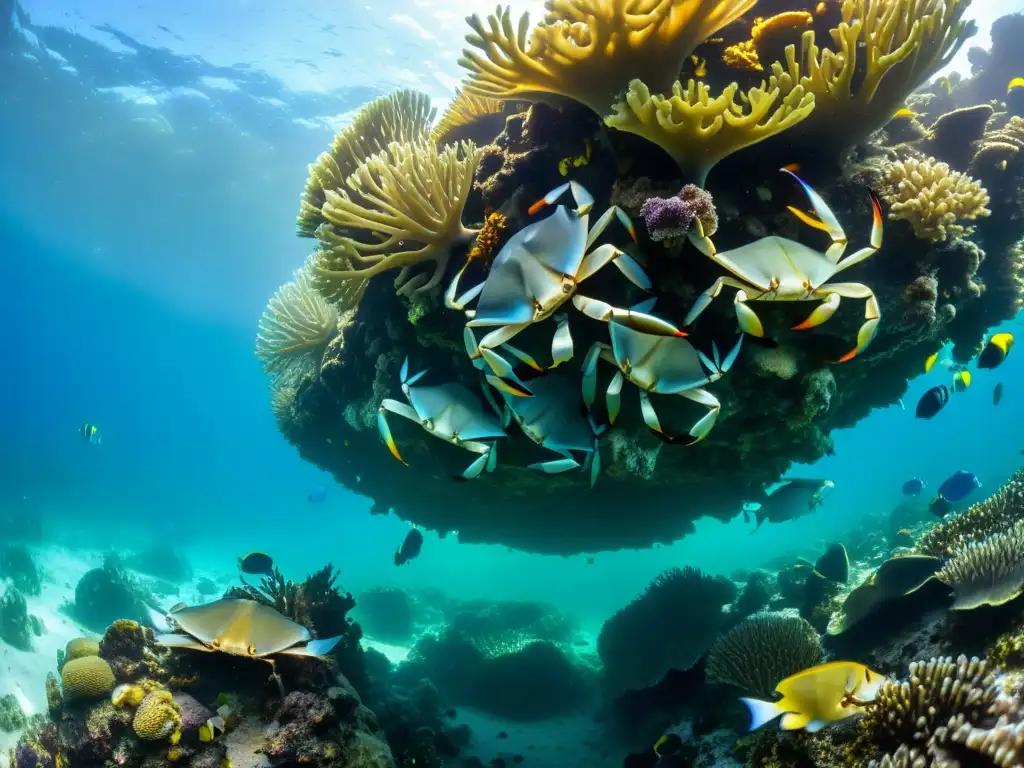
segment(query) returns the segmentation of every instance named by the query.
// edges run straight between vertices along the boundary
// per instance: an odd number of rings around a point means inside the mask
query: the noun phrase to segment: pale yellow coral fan
[[[907,220],[911,223],[917,237],[934,242],[942,241],[971,234],[973,229],[959,222],[991,215],[988,209],[989,195],[979,182],[964,174],[951,170],[947,164],[929,158],[924,160],[911,159],[890,163],[886,170],[887,187],[881,192],[890,204],[890,218]]]
[[[815,108],[814,96],[803,92],[800,86],[793,87],[784,98],[774,81],[752,88],[744,94],[749,110],[735,101],[739,86],[732,82],[719,96],[712,98],[708,86],[700,81],[689,80],[685,88],[678,81],[673,84],[670,98],[653,94],[642,81],[633,80],[624,100],[614,106],[615,113],[604,120],[609,126],[639,135],[660,146],[674,158],[690,181],[702,187],[710,169],[723,158],[743,148],[757,143],[788,128],[806,118]]]
[[[317,229],[324,221],[321,211],[325,198],[325,190],[339,188],[364,160],[386,148],[393,141],[401,142],[418,140],[428,136],[435,114],[428,95],[411,90],[399,90],[387,96],[370,101],[361,108],[349,124],[336,135],[329,150],[321,154],[309,168],[309,176],[300,203],[300,211],[297,221],[298,235],[305,237],[315,237]]]
[[[640,79],[656,91],[668,91],[689,55],[701,43],[753,7],[757,0],[547,0],[548,16],[531,31],[528,14],[521,16],[517,27],[513,25],[510,8],[501,6],[484,21],[476,14],[467,19],[474,32],[465,39],[479,51],[465,49],[459,63],[474,74],[465,89],[486,98],[540,100],[553,95],[575,99],[604,116],[633,79]]]
[[[756,17],[751,30],[751,38],[726,48],[723,53],[723,62],[729,67],[759,71],[763,70],[758,48],[768,39],[780,33],[810,26],[814,17],[807,11],[785,11],[768,18]]]
[[[386,150],[367,159],[347,180],[344,191],[327,190],[323,214],[330,224],[340,228],[365,230],[378,238],[372,243],[355,240],[331,241],[329,250],[318,254],[315,269],[319,276],[318,284],[367,279],[393,269],[401,269],[394,285],[401,294],[426,293],[437,287],[444,273],[452,246],[470,241],[477,234],[463,226],[461,218],[480,158],[480,151],[471,141],[449,146],[439,152],[430,141],[392,143]],[[414,273],[415,267],[433,261],[434,267],[432,274]],[[345,255],[342,264],[332,261],[340,249]]]
[[[784,92],[799,85],[816,97],[816,111],[800,128],[800,134],[812,134],[814,139],[840,149],[856,143],[886,123],[909,95],[951,60],[975,30],[974,22],[964,22],[962,17],[971,0],[842,0],[841,22],[831,33],[835,50],[818,47],[813,29],[803,33],[799,57],[794,46],[787,46],[785,65],[775,62],[771,68]]]
[[[504,119],[504,102],[496,99],[487,98],[459,89],[433,129],[431,138],[439,147],[470,136],[465,135],[477,128],[486,127],[496,128],[488,139],[493,139],[499,132]],[[483,126],[486,122],[490,126]]]

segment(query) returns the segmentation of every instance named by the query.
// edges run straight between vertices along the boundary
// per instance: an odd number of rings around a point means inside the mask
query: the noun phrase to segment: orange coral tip
[[[544,207],[548,204],[546,200],[542,198],[531,205],[528,210],[528,215],[533,215]]]

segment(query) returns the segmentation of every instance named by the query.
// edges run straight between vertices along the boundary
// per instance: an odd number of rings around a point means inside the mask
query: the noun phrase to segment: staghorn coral
[[[316,237],[318,228],[325,222],[322,212],[326,189],[339,189],[359,165],[373,155],[382,151],[392,142],[416,141],[427,137],[435,115],[428,95],[410,90],[400,90],[387,96],[376,99],[364,105],[349,124],[337,134],[328,152],[322,153],[309,168],[309,176],[300,204],[300,212],[297,220],[298,234],[304,237]]]
[[[815,97],[796,84],[783,95],[774,79],[750,89],[741,98],[749,111],[735,101],[739,86],[736,82],[726,86],[719,96],[712,98],[709,87],[701,81],[690,79],[685,87],[678,81],[672,84],[670,97],[653,94],[648,86],[639,79],[631,80],[625,99],[613,105],[613,114],[605,118],[606,124],[618,130],[636,134],[661,147],[676,161],[686,177],[702,187],[710,170],[725,157],[784,131],[807,117],[815,108]]]
[[[528,14],[522,15],[517,28],[513,26],[510,8],[500,6],[485,22],[476,14],[467,19],[474,32],[466,39],[477,51],[466,49],[458,62],[472,73],[472,78],[465,86],[466,91],[490,98],[536,101],[555,96],[568,97],[584,104],[604,116],[632,80],[641,79],[656,91],[667,90],[696,46],[750,9],[757,0],[680,0],[670,3],[653,0],[547,0],[548,16],[531,31]]]
[[[106,695],[113,690],[115,683],[114,673],[109,663],[98,656],[86,656],[67,662],[61,671],[62,684],[65,701],[80,698],[92,698]]]
[[[350,267],[341,268],[322,252],[318,252],[314,268],[319,276],[318,284],[363,280],[393,269],[401,269],[394,285],[401,295],[427,294],[439,284],[448,261],[451,247],[471,240],[477,232],[464,228],[461,218],[480,158],[480,151],[471,141],[449,146],[438,152],[430,141],[392,142],[385,150],[366,159],[346,181],[346,190],[327,190],[322,215],[335,227],[367,230],[381,238],[374,244],[348,240]],[[431,260],[435,265],[432,274],[414,274],[414,268]]]
[[[181,708],[168,690],[159,689],[147,694],[138,706],[132,722],[134,732],[140,739],[151,741],[167,739],[173,744],[177,744],[181,736]]]
[[[947,518],[927,530],[921,535],[916,548],[918,552],[946,558],[965,545],[983,540],[988,537],[1008,530],[1024,518],[1024,468],[1016,472],[994,495],[972,505],[961,513]]]
[[[431,132],[431,139],[438,147],[464,140],[471,140],[480,145],[490,143],[500,131],[505,119],[503,101],[484,97],[459,89]]]
[[[896,749],[901,746],[925,749],[932,755],[937,745],[961,727],[979,724],[989,716],[1001,691],[998,675],[985,660],[960,655],[955,661],[950,657],[911,662],[907,680],[886,682],[877,693],[874,705],[868,709],[860,724],[860,749]]]
[[[750,39],[727,47],[723,53],[723,62],[729,67],[763,72],[762,52],[769,42],[780,34],[810,26],[814,18],[808,11],[784,11],[768,18],[756,17],[752,26]]]
[[[640,595],[603,623],[597,642],[598,653],[604,665],[604,682],[609,693],[618,694],[630,689],[641,689],[658,683],[669,669],[685,670],[693,666],[709,646],[725,620],[720,608],[735,599],[737,588],[727,579],[707,575],[695,568],[687,567],[681,570],[673,568],[657,576]]]
[[[646,199],[641,206],[639,213],[643,218],[650,237],[655,242],[680,237],[689,232],[695,221],[699,221],[703,235],[710,237],[718,230],[718,218],[712,196],[705,190],[692,184],[686,184],[677,195],[667,198],[653,196]]]
[[[797,129],[800,136],[812,136],[818,145],[840,150],[858,143],[886,123],[907,98],[937,71],[945,67],[975,30],[975,24],[961,20],[970,0],[841,0],[841,22],[830,32],[835,50],[818,47],[814,30],[804,31],[798,56],[796,46],[787,46],[785,63],[775,62],[771,68],[784,96],[798,86],[815,97],[815,110]]]
[[[284,381],[294,381],[308,371],[319,373],[327,346],[338,332],[338,311],[315,290],[311,272],[315,260],[311,257],[302,268],[295,272],[294,280],[280,287],[271,299],[260,318],[255,353],[260,360],[266,373],[282,377]]]
[[[985,206],[989,203],[988,193],[975,179],[950,169],[949,165],[930,158],[919,160],[912,158],[891,163],[886,168],[887,187],[881,192],[891,207],[889,219],[910,221],[916,237],[933,242],[972,235],[973,229],[960,223],[964,220],[973,220],[991,214]]]
[[[1004,532],[992,535],[980,541],[968,543],[954,551],[951,558],[935,576],[955,590],[956,598],[951,607],[956,610],[969,610],[984,605],[1001,605],[1011,600],[1024,591],[1024,519]]]
[[[779,613],[762,613],[751,616],[716,639],[707,657],[707,674],[710,680],[731,685],[751,694],[771,699],[778,683],[793,674],[821,662],[823,655],[818,635],[813,626],[802,618]]]

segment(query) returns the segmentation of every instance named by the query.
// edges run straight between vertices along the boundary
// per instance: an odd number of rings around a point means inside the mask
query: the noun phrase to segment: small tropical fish
[[[946,351],[942,349],[926,358],[924,368],[926,373],[931,371],[936,364],[946,368],[953,368],[955,364]]]
[[[655,743],[653,747],[654,753],[660,757],[665,757],[677,754],[682,747],[683,743],[681,737],[675,733],[669,733],[660,737]]]
[[[571,167],[582,167],[586,165],[590,162],[592,154],[592,145],[589,139],[584,139],[584,151],[581,155],[564,157],[559,163],[559,171],[562,176],[567,176]]]
[[[902,536],[907,537],[912,536],[911,530],[907,528],[900,528],[896,533],[897,536]]]
[[[953,507],[951,503],[940,496],[933,500],[929,506],[929,512],[937,517],[942,518],[951,511],[952,511]]]
[[[212,741],[217,736],[223,733],[226,727],[224,719],[219,714],[209,719],[200,727],[198,732],[199,740],[204,743]]]
[[[101,437],[98,432],[98,427],[87,422],[83,422],[80,426],[79,433],[89,444],[97,445],[101,445]]]
[[[971,375],[969,371],[965,370],[958,370],[953,375],[953,381],[952,390],[957,393],[965,391],[971,385]]]
[[[804,729],[809,732],[816,732],[829,723],[839,721],[861,713],[873,701],[886,678],[859,663],[840,661],[814,666],[782,680],[774,690],[783,696],[774,702],[750,698],[739,699],[749,708],[752,719],[750,730],[753,731],[781,715],[781,728],[785,730]]]
[[[917,418],[930,419],[936,415],[944,408],[948,401],[949,397],[949,389],[944,385],[940,385],[930,389],[922,396],[917,405],[915,413]]]
[[[980,354],[977,361],[978,367],[984,369],[993,369],[1002,364],[1014,344],[1014,337],[1012,333],[999,333],[992,336]]]
[[[892,117],[894,119],[902,118],[911,119],[919,117],[921,113],[912,110],[906,107],[904,107],[897,110]]]
[[[1007,88],[1007,94],[1016,89],[1020,88],[1024,88],[1024,77],[1013,77],[1009,82]]]
[[[252,575],[271,575],[273,572],[273,562],[270,556],[262,552],[253,552],[248,554],[239,560],[239,568],[244,573]]]
[[[921,491],[925,488],[926,484],[924,481],[917,478],[914,478],[904,483],[902,487],[902,494],[909,496],[915,496],[921,493]]]
[[[961,501],[982,485],[975,474],[964,470],[959,470],[944,481],[938,491],[938,496],[950,502],[956,502]]]
[[[827,8],[827,4],[825,0],[821,0],[815,7],[814,14],[818,16],[822,15],[826,12]]]
[[[995,386],[993,393],[993,405],[998,406],[1001,401],[1003,393],[1003,386],[1002,382],[998,382]]]
[[[834,488],[834,482],[830,480],[794,478],[781,481],[757,503],[744,508],[745,518],[749,519],[748,512],[754,512],[757,523],[755,531],[766,521],[777,523],[798,518],[811,513],[823,503],[824,499]]]
[[[707,64],[706,60],[699,56],[695,55],[691,55],[690,60],[695,67],[694,74],[694,78],[704,78],[707,74]]]
[[[310,503],[317,504],[321,503],[325,500],[327,493],[327,489],[322,486],[318,486],[310,491],[307,498]]]
[[[394,561],[396,566],[400,566],[414,559],[420,554],[423,542],[423,534],[414,526],[406,536],[402,544],[395,552]]]

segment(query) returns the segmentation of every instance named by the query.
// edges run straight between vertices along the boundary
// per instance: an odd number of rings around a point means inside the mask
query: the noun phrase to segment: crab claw
[[[552,341],[551,351],[553,360],[551,368],[554,368],[571,359],[574,353],[573,342],[569,326],[568,315],[559,315],[557,319],[558,324],[554,335]]]
[[[763,326],[758,316],[746,303],[748,297],[745,291],[739,290],[735,293],[734,304],[738,323],[742,331],[756,337],[765,337]]]
[[[609,385],[606,391],[606,407],[609,423],[614,424],[620,409],[621,399],[621,393],[624,381],[624,377],[621,371],[617,371]]]
[[[604,302],[577,294],[573,298],[574,305],[584,314],[591,318],[605,322],[614,322],[641,333],[658,336],[673,337],[684,337],[689,335],[667,321],[645,313],[613,307]]]
[[[828,295],[825,301],[813,310],[811,314],[802,322],[790,330],[806,330],[820,325],[830,319],[840,304],[840,297],[836,292]]]
[[[880,308],[876,297],[872,293],[867,300],[865,307],[866,322],[858,330],[857,346],[838,360],[839,363],[848,361],[865,350],[874,338],[880,321]]]

